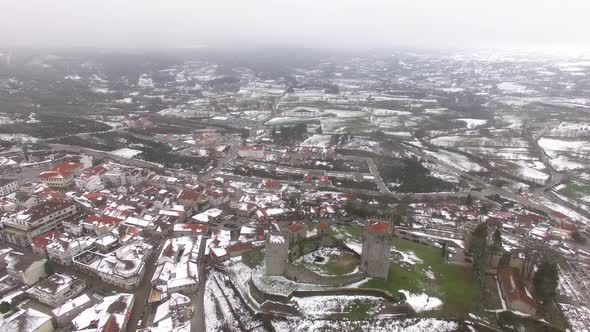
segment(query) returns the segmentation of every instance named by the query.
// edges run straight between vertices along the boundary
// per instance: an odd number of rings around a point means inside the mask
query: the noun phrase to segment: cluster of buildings
[[[14,302],[17,314],[23,317],[43,317],[49,319],[50,325],[78,330],[102,331],[125,330],[134,302],[134,292],[148,280],[146,302],[155,312],[147,331],[189,331],[193,307],[189,298],[202,285],[203,259],[212,264],[218,264],[261,246],[266,246],[265,269],[267,276],[285,276],[294,280],[309,278],[309,274],[300,275],[290,263],[290,253],[296,246],[314,236],[327,236],[331,223],[351,221],[346,205],[356,197],[350,193],[311,190],[290,185],[289,181],[269,179],[242,182],[230,176],[213,178],[203,181],[190,177],[109,162],[93,165],[91,158],[84,156],[68,156],[39,174],[39,182],[21,184],[13,180],[0,181],[0,193],[4,193],[0,221],[0,240],[23,252],[32,251],[35,255],[26,255],[13,250],[0,255],[5,263],[8,275],[0,280],[0,297]],[[417,242],[434,245],[443,241],[458,247],[465,238],[458,226],[460,221],[501,226],[508,233],[552,240],[570,237],[573,230],[564,215],[543,216],[529,212],[500,210],[493,203],[477,200],[471,205],[444,200],[411,204],[413,227],[393,227],[392,220],[385,217],[366,221],[363,228],[361,251],[344,248],[359,257],[358,270],[346,278],[388,278],[392,236],[397,235]],[[260,146],[245,146],[237,153],[244,159],[266,159],[272,155],[283,160],[325,158],[334,153],[328,148],[294,147],[276,151]],[[507,304],[520,311],[533,314],[536,308],[513,270],[498,270],[498,280]],[[87,290],[94,288],[87,278],[125,292],[110,296],[93,297]],[[55,309],[49,316],[17,304],[28,297]],[[302,184],[313,182],[330,184],[330,177],[311,171],[302,178]],[[57,266],[73,273],[55,273],[47,266]],[[38,326],[48,326],[39,318]],[[318,280],[330,283],[324,276]]]
[[[279,162],[280,161],[284,162],[298,160],[296,161],[319,159],[334,158],[336,155],[336,150],[332,147],[317,147],[303,146],[287,147],[280,149],[270,146],[258,144],[260,145],[242,145],[238,151],[238,156],[242,158]]]

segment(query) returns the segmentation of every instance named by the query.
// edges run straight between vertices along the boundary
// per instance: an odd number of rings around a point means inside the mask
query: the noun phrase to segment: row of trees
[[[555,261],[542,244],[524,243],[522,268],[521,273],[523,279],[530,279],[532,275],[533,296],[542,303],[547,304],[551,303],[556,295],[559,278],[559,270]],[[498,267],[510,266],[512,258],[511,253],[503,251],[501,231],[500,226],[496,228],[489,242],[489,227],[485,224],[479,224],[471,234],[471,239],[468,245],[468,251],[472,254],[473,260],[473,273],[482,286],[484,285],[486,271],[492,264],[493,256],[502,255],[498,263]]]
[[[494,256],[500,254],[502,250],[502,241],[500,227],[497,227],[492,236],[491,244],[488,243],[488,226],[485,224],[479,224],[471,234],[471,239],[468,246],[468,251],[472,254],[473,260],[473,272],[478,281],[483,285],[485,278],[485,272],[490,265]]]
[[[307,125],[303,123],[299,123],[292,126],[280,126],[280,130],[272,129],[271,135],[274,141],[281,144],[290,145],[298,142],[303,140],[306,136],[307,132]]]

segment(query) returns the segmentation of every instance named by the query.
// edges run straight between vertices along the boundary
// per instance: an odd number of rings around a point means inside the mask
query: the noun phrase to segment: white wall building
[[[74,215],[77,211],[77,206],[75,202],[67,200],[49,200],[40,203],[26,210],[20,211],[17,214],[7,217],[4,221],[5,228],[1,231],[2,238],[13,245],[25,247],[31,244],[33,238],[55,228],[59,222]]]
[[[15,179],[0,179],[0,196],[5,196],[9,194],[18,190],[19,184],[18,186],[18,181]]]
[[[21,253],[12,253],[7,255],[4,259],[7,265],[6,269],[8,275],[9,275],[26,285],[32,285],[34,284],[46,276],[45,265],[48,259],[42,259],[38,260],[35,256],[29,255],[25,255]]]
[[[95,238],[90,237],[73,238],[60,238],[47,245],[46,248],[47,254],[49,259],[63,265],[69,266],[73,264],[73,257],[79,254],[93,246],[96,240]]]
[[[55,273],[27,290],[28,293],[39,301],[53,307],[60,306],[68,300],[77,296],[86,288],[86,283],[82,280],[76,277],[64,274]]]

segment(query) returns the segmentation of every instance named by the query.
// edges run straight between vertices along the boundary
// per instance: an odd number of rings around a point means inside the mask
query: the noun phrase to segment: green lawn
[[[563,189],[559,190],[559,192],[567,196],[578,198],[579,198],[590,195],[590,185],[585,184],[581,182],[575,181],[571,181],[567,183],[567,185]]]
[[[363,229],[360,225],[352,224],[348,224],[346,225],[334,225],[330,228],[328,233],[333,236],[345,242],[350,241],[361,243],[362,241],[362,235]]]
[[[441,249],[427,246],[395,237],[392,242],[393,246],[399,251],[411,251],[424,262],[413,265],[403,266],[393,261],[391,265],[388,280],[372,279],[361,287],[377,288],[386,290],[395,296],[401,289],[416,293],[423,293],[440,298],[444,303],[442,310],[447,315],[463,319],[469,312],[479,312],[480,292],[478,283],[473,279],[471,269],[444,263]],[[428,268],[434,273],[435,280],[429,279],[425,272]]]
[[[369,314],[370,305],[364,301],[360,300],[354,300],[344,308],[344,312],[348,312],[347,318],[351,320],[363,320],[368,318]]]
[[[262,265],[263,261],[264,261],[265,255],[263,249],[259,247],[257,247],[245,252],[242,256],[242,262],[252,268]]]

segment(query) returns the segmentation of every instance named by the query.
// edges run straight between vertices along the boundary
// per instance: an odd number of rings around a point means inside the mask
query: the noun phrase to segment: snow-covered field
[[[483,157],[490,159],[515,160],[535,160],[538,158],[531,154],[528,148],[495,147],[471,146],[462,147],[457,145],[457,148],[463,151]]]
[[[411,115],[412,113],[408,111],[393,110],[387,109],[368,109],[367,111],[372,114],[378,116],[398,116]]]
[[[425,151],[425,152],[437,159],[443,162],[463,171],[472,172],[477,172],[486,171],[486,168],[476,163],[471,161],[465,156],[452,152],[440,150],[436,152],[429,151]]]
[[[301,144],[302,146],[317,147],[327,147],[331,144],[332,136],[330,135],[326,135],[316,134],[308,138],[303,142]]]
[[[475,146],[479,148],[486,147],[495,147],[524,148],[528,148],[528,142],[522,138],[508,137],[493,137],[495,138],[472,136],[442,136],[430,140],[433,144],[445,147],[455,147]]]
[[[478,127],[483,125],[487,123],[487,121],[486,119],[482,119],[464,118],[459,118],[455,120],[457,120],[466,123],[466,127],[470,129]]]
[[[401,251],[394,249],[391,250],[391,251],[393,255],[392,257],[398,257],[397,261],[398,261],[402,264],[413,265],[424,262],[421,259],[416,256],[414,252],[410,251]]]
[[[539,140],[539,144],[546,152],[550,157],[554,158],[558,156],[562,152],[569,152],[578,155],[583,155],[590,154],[590,141],[585,140],[573,139],[564,139],[550,138],[544,137]]]
[[[561,122],[558,126],[552,129],[544,135],[546,136],[561,137],[583,137],[590,136],[590,123],[581,123],[565,122]]]
[[[371,309],[371,316],[376,315],[381,308],[383,300],[379,298],[368,296],[313,296],[300,298],[296,297],[292,299],[297,305],[302,314],[307,317],[321,318],[334,313],[346,313],[350,306],[359,301],[369,305]]]
[[[420,294],[415,294],[405,290],[400,290],[406,297],[406,301],[416,312],[420,312],[433,310],[439,308],[443,305],[443,302],[439,299],[435,297],[432,297],[424,293]]]
[[[506,93],[528,94],[530,94],[534,92],[533,90],[527,89],[527,87],[523,85],[512,82],[503,82],[498,84],[497,83],[497,88],[502,91]]]
[[[570,157],[564,155],[560,155],[557,157],[549,160],[550,164],[554,168],[558,171],[564,171],[577,169],[581,169],[587,167],[586,165],[580,162],[574,160]]]
[[[271,119],[264,124],[267,125],[283,125],[292,124],[303,123],[313,121],[313,118],[299,117],[288,117],[283,116],[279,117],[276,117]]]
[[[280,332],[307,331],[360,331],[383,332],[447,332],[456,331],[460,325],[452,321],[446,321],[441,319],[427,318],[399,319],[398,320],[392,319],[368,321],[345,321],[323,320],[312,320],[304,318],[297,318],[293,317],[285,320],[273,320],[272,324],[276,331]]]
[[[111,154],[122,157],[129,158],[133,158],[142,153],[142,152],[143,151],[134,149],[126,148],[122,148],[120,149],[114,150],[109,153]]]
[[[543,184],[548,180],[550,176],[546,173],[541,170],[545,170],[545,167],[543,163],[539,161],[519,160],[509,160],[511,161],[497,162],[491,162],[490,164],[494,166],[498,166],[507,172],[524,179],[527,180]]]

